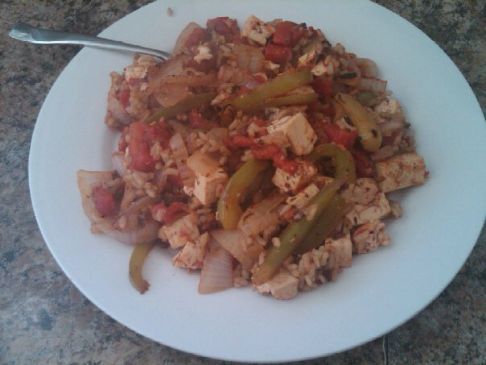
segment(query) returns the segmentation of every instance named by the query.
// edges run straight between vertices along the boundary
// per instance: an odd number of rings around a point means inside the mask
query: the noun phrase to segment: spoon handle
[[[139,53],[151,55],[163,59],[170,57],[168,52],[158,50],[139,46],[118,41],[98,37],[66,32],[36,28],[26,24],[18,23],[12,29],[9,33],[9,37],[23,41],[38,44],[72,44],[98,48]]]

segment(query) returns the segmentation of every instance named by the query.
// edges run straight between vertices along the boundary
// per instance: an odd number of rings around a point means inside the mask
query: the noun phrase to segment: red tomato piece
[[[292,47],[302,38],[304,31],[300,26],[295,23],[288,21],[282,21],[277,23],[275,27],[275,31],[273,35],[272,42],[275,44],[279,45]]]
[[[118,97],[118,98],[124,109],[125,109],[128,107],[129,103],[130,93],[130,89],[127,88],[120,91],[119,90]]]
[[[156,142],[160,142],[165,148],[171,136],[169,131],[166,127],[164,123],[160,122],[152,125],[139,121],[131,124],[128,131],[129,139],[128,147],[131,159],[130,168],[138,171],[147,172],[153,171],[155,167],[155,162],[150,152],[151,146]]]
[[[295,173],[299,165],[294,161],[286,159],[286,158],[281,148],[276,145],[271,144],[269,145],[255,145],[251,148],[253,156],[257,159],[268,159],[273,161],[274,165],[291,174]]]
[[[170,224],[177,220],[181,215],[187,211],[186,204],[179,202],[174,202],[167,206],[163,202],[156,204],[151,208],[151,212],[153,219],[159,222],[166,224]]]
[[[358,135],[356,131],[351,131],[341,128],[335,124],[331,123],[326,123],[322,125],[324,131],[329,139],[333,142],[341,145],[347,149],[351,148],[354,144]]]
[[[360,177],[372,177],[374,176],[373,167],[373,163],[366,153],[364,151],[360,150],[353,150],[352,154],[354,158],[357,176]]]
[[[265,59],[278,64],[284,64],[292,59],[292,52],[290,47],[271,44],[267,44],[264,49],[264,53]]]
[[[96,209],[102,217],[113,216],[118,211],[118,207],[113,193],[109,190],[100,186],[94,188],[92,192],[92,198]]]
[[[326,98],[331,98],[333,94],[333,80],[329,78],[323,77],[318,77],[313,80],[312,85],[312,86],[316,92],[317,93],[325,97]]]

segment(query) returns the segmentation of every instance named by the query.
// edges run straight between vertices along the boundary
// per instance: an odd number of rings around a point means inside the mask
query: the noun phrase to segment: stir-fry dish
[[[77,176],[84,210],[91,222],[92,232],[105,234],[134,247],[129,264],[129,277],[134,287],[143,294],[150,286],[142,274],[143,262],[155,246],[172,251],[172,264],[187,271],[200,271],[199,293],[211,293],[233,287],[252,286],[257,292],[286,300],[336,278],[341,271],[352,264],[353,256],[371,252],[391,242],[385,228],[386,220],[401,217],[402,210],[398,202],[390,199],[390,192],[424,183],[428,174],[423,158],[415,152],[414,139],[399,102],[391,96],[373,61],[348,52],[339,42],[333,46],[319,29],[285,20],[263,21],[251,15],[240,28],[236,20],[227,17],[209,18],[205,28],[190,22],[179,36],[170,59],[164,61],[140,54],[120,73],[112,72],[105,124],[120,135],[118,146],[112,155],[113,171],[79,171]],[[167,278],[150,278],[154,280],[171,280]]]

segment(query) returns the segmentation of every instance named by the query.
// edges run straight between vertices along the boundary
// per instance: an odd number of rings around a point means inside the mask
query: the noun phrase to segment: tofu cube
[[[374,251],[380,246],[387,246],[390,242],[390,238],[384,229],[386,225],[382,222],[378,221],[373,221],[364,224],[360,226],[354,231],[352,235],[353,247],[353,251],[358,254],[362,254]]]
[[[194,242],[199,236],[199,231],[197,225],[197,218],[195,214],[189,214],[182,217],[169,225],[164,225],[161,230],[169,242],[169,243],[172,248],[179,248],[185,246],[189,242]]]
[[[379,188],[377,184],[374,179],[368,178],[359,178],[354,183],[349,185],[342,193],[342,197],[349,203],[355,203],[363,205],[367,205],[371,203],[379,192]]]
[[[396,99],[389,97],[388,97],[375,107],[375,112],[376,112],[382,115],[388,116],[392,116],[397,114],[402,113],[401,105],[399,103]]]
[[[356,204],[351,211],[346,214],[346,219],[350,222],[352,226],[359,225],[367,222],[379,220],[387,216],[391,213],[391,208],[388,200],[383,192],[379,192],[376,196],[372,202],[368,205]]]
[[[292,299],[297,295],[298,291],[298,279],[294,277],[288,273],[284,272],[280,272],[267,282],[256,287],[257,291],[263,294],[270,294],[277,299],[284,300]]]
[[[193,193],[202,204],[206,206],[210,205],[218,199],[225,187],[228,180],[228,176],[223,169],[219,168],[208,175],[196,174],[196,175]]]
[[[291,196],[286,199],[286,203],[294,207],[299,210],[302,210],[319,191],[319,188],[314,184],[309,184],[308,186],[295,195]]]
[[[209,236],[207,232],[198,238],[195,243],[189,242],[174,256],[172,260],[174,265],[177,267],[184,268],[190,270],[194,270],[201,269],[203,265],[204,258],[206,254],[208,246]]]
[[[376,167],[377,179],[379,182],[380,189],[384,192],[389,192],[412,186],[423,184],[425,181],[427,174],[424,161],[422,157],[415,153],[404,153],[376,163]]]
[[[288,193],[295,193],[302,187],[309,183],[312,178],[317,174],[317,170],[315,166],[308,162],[302,161],[298,161],[298,166],[297,171],[293,174],[289,173],[284,170],[277,168],[275,173],[272,179],[273,184],[277,186],[281,192]]]
[[[278,132],[282,132],[287,138],[290,144],[291,149],[295,154],[300,156],[309,154],[313,149],[314,144],[317,140],[317,135],[305,117],[303,113],[298,113],[292,116],[287,116],[277,120],[270,125],[267,129],[268,133],[271,134]]]

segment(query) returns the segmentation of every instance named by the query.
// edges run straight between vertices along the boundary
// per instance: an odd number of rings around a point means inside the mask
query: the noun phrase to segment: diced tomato
[[[129,103],[130,93],[130,89],[127,88],[120,91],[119,91],[118,95],[118,99],[122,105],[125,110],[128,107]]]
[[[273,44],[267,44],[264,49],[264,53],[265,59],[278,64],[284,64],[292,59],[292,52],[290,47],[277,45]]]
[[[174,202],[167,206],[162,202],[157,204],[151,207],[151,212],[153,219],[159,222],[166,224],[171,224],[187,211],[187,208],[185,204],[180,202]]]
[[[286,158],[281,148],[276,145],[271,144],[269,145],[255,145],[251,147],[252,155],[257,159],[268,159],[272,160],[275,166],[280,168],[285,171],[292,174],[297,171],[298,165],[295,161],[289,160]]]
[[[235,135],[225,140],[225,143],[228,148],[232,149],[243,148],[247,148],[253,146],[255,142],[254,142],[253,138],[247,136],[241,135]]]
[[[150,152],[151,147],[155,142],[159,142],[164,146],[166,146],[171,136],[169,131],[163,122],[160,122],[152,125],[139,121],[131,124],[128,131],[129,139],[128,147],[131,159],[130,168],[138,171],[147,172],[153,171],[155,166],[155,162]]]
[[[318,77],[313,80],[312,85],[312,86],[316,92],[317,93],[325,97],[326,98],[331,98],[333,94],[333,80],[329,78],[325,77]]]
[[[102,217],[107,217],[112,216],[117,213],[118,207],[113,193],[109,190],[100,186],[94,188],[92,192],[92,198],[96,209]]]
[[[208,125],[209,121],[203,117],[201,113],[196,110],[193,109],[188,115],[188,120],[191,126],[195,128],[203,128]]]
[[[171,187],[182,188],[183,186],[183,182],[180,176],[178,175],[168,175],[167,177],[167,181]]]
[[[354,158],[356,168],[356,172],[358,177],[373,177],[374,175],[373,167],[373,163],[366,153],[366,152],[357,149],[351,152]]]
[[[235,19],[232,19],[228,17],[216,17],[208,20],[206,25],[209,30],[213,30],[217,33],[221,35],[227,36],[231,36],[239,34],[239,30],[238,25]]]
[[[288,21],[282,21],[277,23],[275,27],[275,31],[273,35],[272,42],[275,44],[285,46],[293,47],[302,37],[304,33],[303,28],[296,24],[292,22]]]
[[[209,38],[209,35],[207,31],[203,28],[195,28],[191,33],[188,38],[185,44],[186,47],[189,47],[198,45]]]
[[[341,128],[337,125],[333,123],[326,123],[322,125],[324,131],[329,139],[333,142],[341,145],[347,149],[351,148],[354,144],[358,135],[356,131],[351,131]]]

